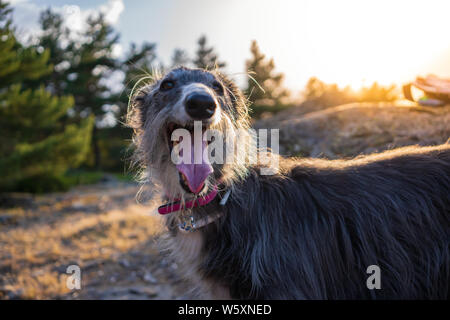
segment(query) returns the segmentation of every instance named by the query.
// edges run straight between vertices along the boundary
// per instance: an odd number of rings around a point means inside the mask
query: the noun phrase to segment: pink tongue
[[[202,141],[202,144],[198,143],[196,147],[192,138],[191,147],[191,161],[187,164],[182,161],[180,164],[176,165],[176,167],[186,178],[188,182],[188,186],[191,191],[196,194],[200,192],[204,185],[204,183],[209,174],[213,173],[213,169],[211,165],[208,160],[206,162],[203,158],[203,152],[207,147],[206,141]],[[199,163],[201,159],[201,163],[196,164],[195,161],[196,159]]]

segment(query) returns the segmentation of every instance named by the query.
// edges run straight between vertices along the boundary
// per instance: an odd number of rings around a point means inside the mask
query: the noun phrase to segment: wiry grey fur
[[[432,147],[409,147],[349,160],[293,159],[280,159],[277,174],[270,176],[262,176],[257,165],[243,167],[242,163],[214,167],[215,182],[224,176],[223,189],[232,188],[232,194],[224,207],[215,202],[189,212],[197,218],[219,212],[223,214],[221,219],[191,234],[183,235],[176,228],[181,212],[170,213],[167,222],[172,248],[185,267],[185,275],[211,294],[206,297],[223,297],[256,299],[449,299],[450,273],[450,144]],[[185,195],[177,184],[176,171],[168,156],[167,143],[161,139],[160,131],[171,112],[171,106],[178,100],[176,93],[171,97],[158,94],[158,81],[140,90],[133,101],[131,119],[136,133],[137,161],[166,188],[165,193],[170,196]],[[231,120],[231,128],[246,127],[248,122],[245,100],[234,84],[224,76],[204,71],[181,68],[175,70],[167,76],[182,79],[181,83],[201,82],[207,84],[214,78],[220,80],[227,88],[225,95],[218,100],[225,119]],[[381,289],[368,290],[366,268],[371,265],[379,265],[381,272]]]

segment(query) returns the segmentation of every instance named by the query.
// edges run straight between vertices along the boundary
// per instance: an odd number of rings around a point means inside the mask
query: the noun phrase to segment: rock
[[[149,297],[154,297],[158,296],[158,292],[157,288],[140,286],[138,287],[133,287],[129,288],[129,292],[134,294],[141,295],[145,295]]]
[[[353,103],[324,109],[310,109],[314,112],[304,112],[304,105],[283,111],[270,118],[260,120],[253,124],[255,128],[275,128],[280,129],[280,153],[289,156],[315,157],[335,159],[339,158],[352,157],[409,145],[433,145],[445,143],[450,135],[450,106],[437,108],[415,107],[401,106],[394,103]]]
[[[92,260],[85,263],[83,263],[81,267],[83,271],[89,271],[95,269],[97,269],[100,273],[101,270],[98,270],[98,269],[102,267],[103,262],[98,260]],[[70,264],[79,264],[75,262]]]
[[[23,299],[23,295],[24,293],[22,289],[17,289],[15,290],[8,290],[6,293],[6,295],[7,299],[14,300],[19,299]]]
[[[0,224],[7,225],[13,224],[16,223],[17,220],[16,217],[13,216],[8,214],[1,214],[0,217]]]
[[[85,205],[80,201],[74,201],[71,205],[71,207],[77,210],[81,210],[81,209],[85,208]]]
[[[168,260],[166,258],[162,258],[160,261],[160,265],[162,268],[166,268],[169,264]]]
[[[119,262],[123,267],[128,268],[132,265],[130,263],[127,259],[123,259]]]
[[[150,272],[146,272],[143,277],[143,280],[149,283],[155,284],[159,282],[158,281]]]
[[[99,299],[114,300],[144,300],[150,298],[154,298],[158,296],[158,288],[149,287],[141,286],[132,286],[130,287],[116,287],[104,290],[101,295]]]

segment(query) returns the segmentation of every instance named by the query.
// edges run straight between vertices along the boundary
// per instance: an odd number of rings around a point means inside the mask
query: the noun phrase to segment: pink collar
[[[212,201],[216,197],[218,192],[217,189],[217,185],[215,185],[212,191],[204,196],[187,201],[183,206],[180,200],[181,199],[177,199],[173,202],[169,203],[163,205],[158,208],[158,213],[163,215],[177,211],[185,208],[190,209],[192,208],[204,206]]]

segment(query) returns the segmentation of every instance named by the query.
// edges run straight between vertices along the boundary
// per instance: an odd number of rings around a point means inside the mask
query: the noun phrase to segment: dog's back
[[[254,167],[247,179],[235,186],[235,191],[225,209],[226,217],[219,227],[205,230],[205,258],[202,269],[204,275],[230,287],[232,298],[274,298],[353,299],[377,298],[388,299],[415,299],[419,298],[444,299],[449,298],[450,262],[450,144],[433,147],[408,147],[351,160],[287,159],[281,161],[279,174],[262,177]],[[381,289],[367,288],[367,268],[373,264],[380,268]]]

